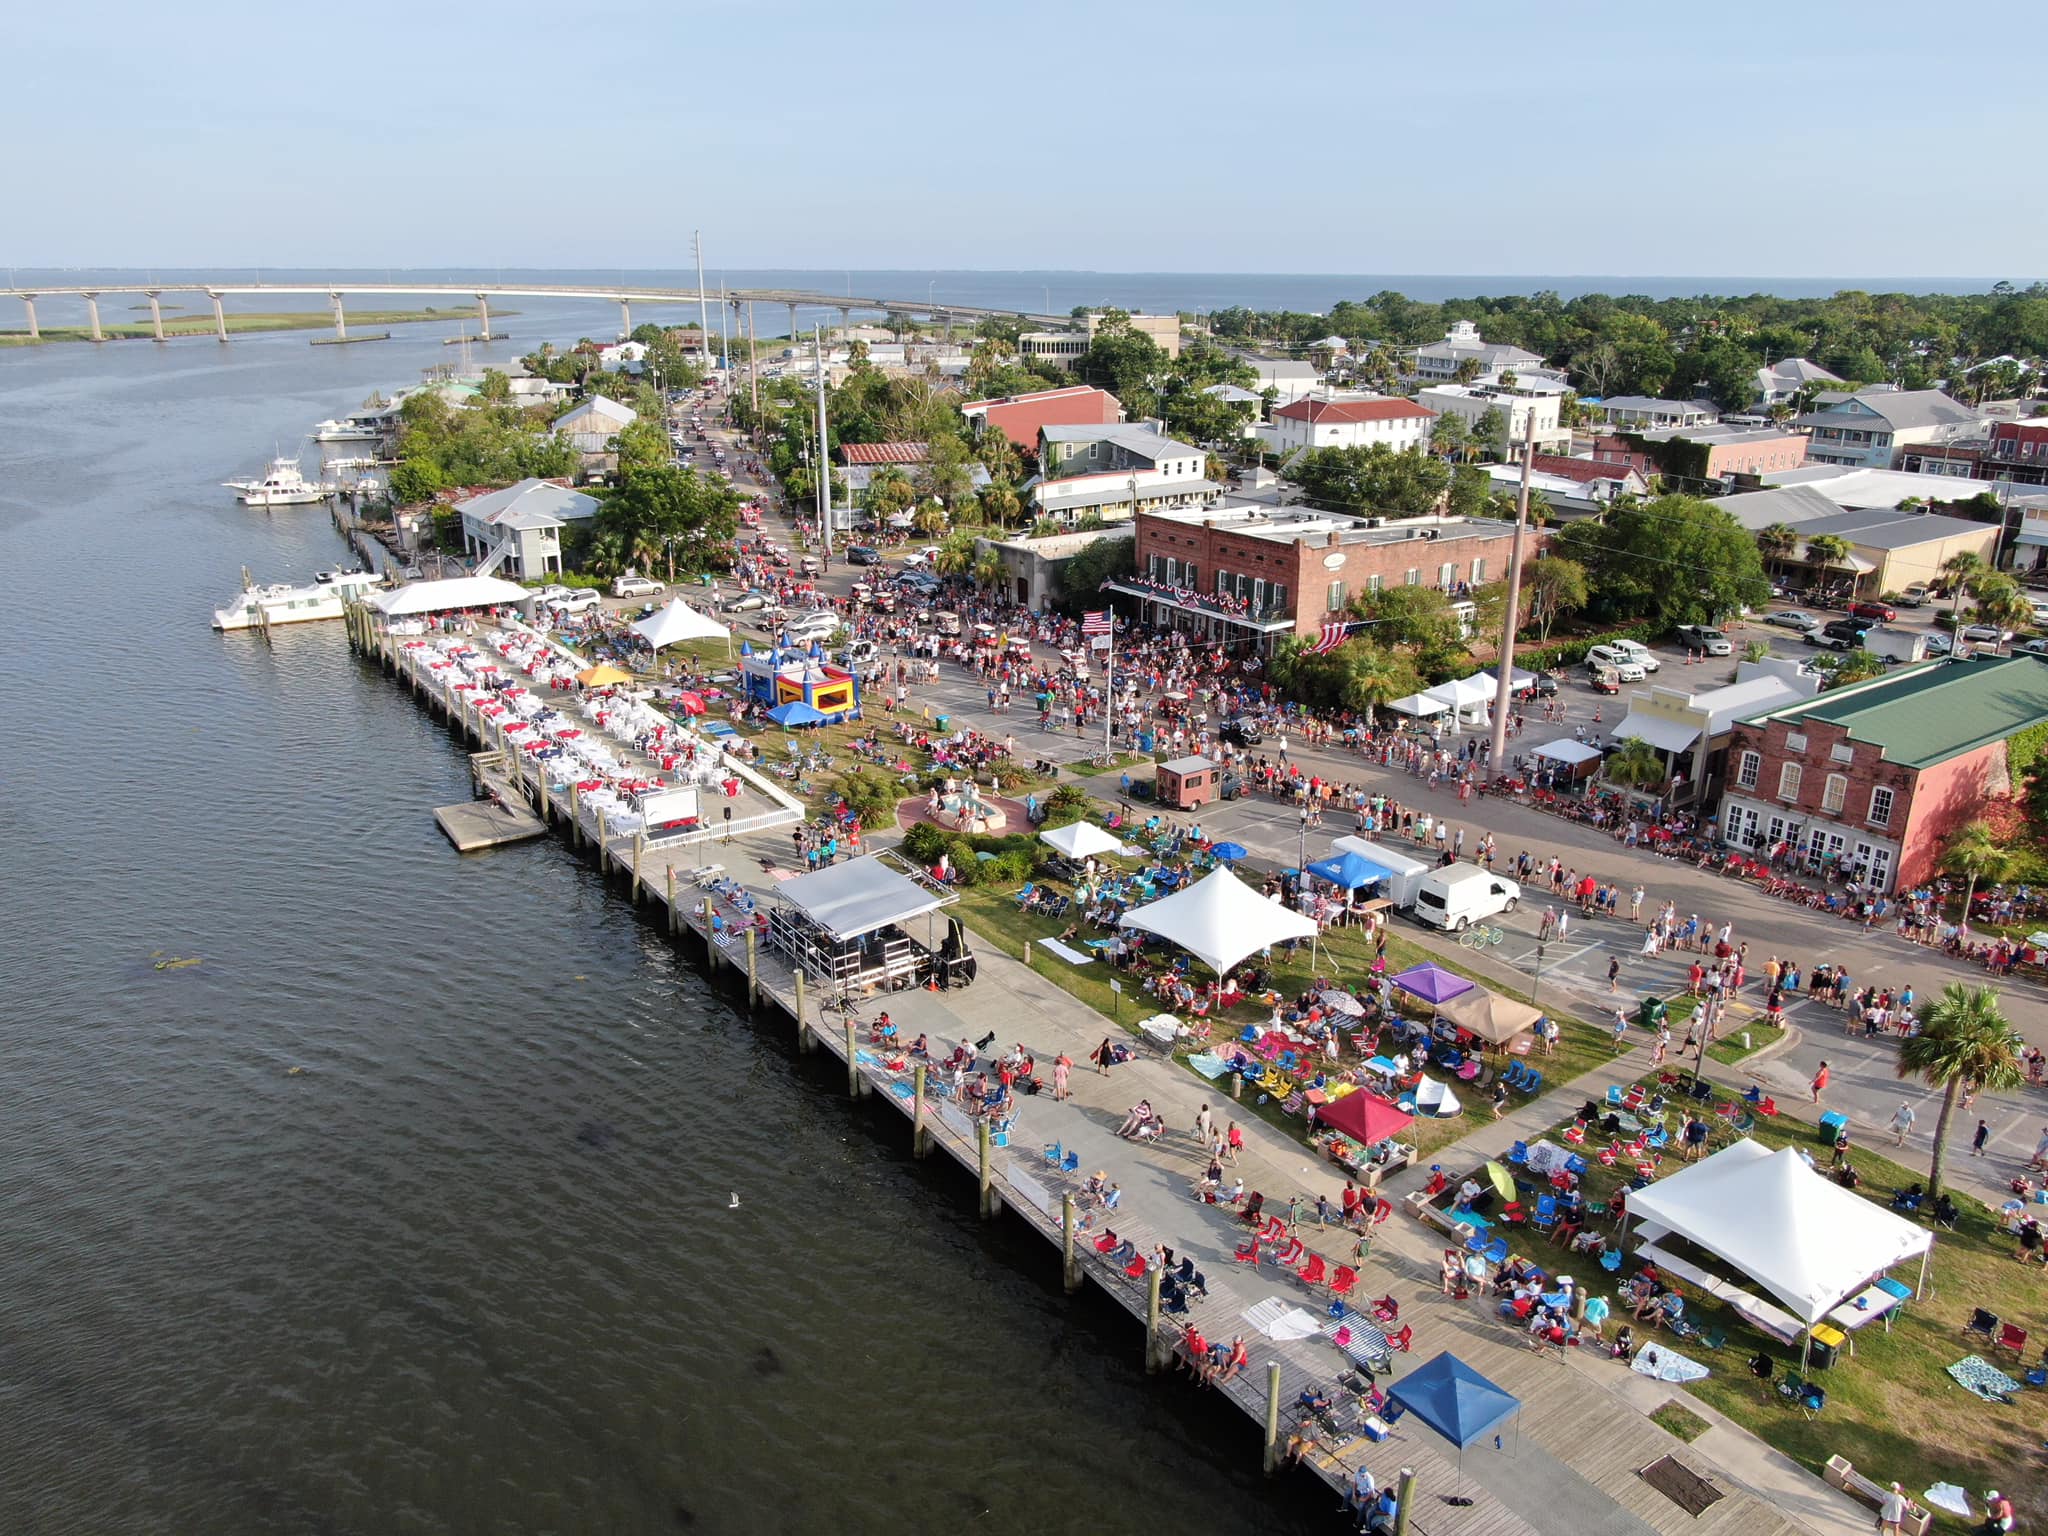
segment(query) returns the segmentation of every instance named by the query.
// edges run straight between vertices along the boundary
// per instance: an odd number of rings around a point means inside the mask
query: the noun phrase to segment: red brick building
[[[1468,588],[1506,577],[1514,527],[1500,520],[1444,518],[1401,520],[1358,518],[1306,509],[1243,505],[1141,512],[1137,517],[1136,576],[1112,584],[1113,589],[1137,600],[1142,621],[1268,651],[1279,635],[1316,635],[1327,618],[1342,615],[1351,599],[1390,587],[1424,585],[1460,598]],[[1545,535],[1531,531],[1528,552],[1539,550]]]
[[[1861,871],[1882,890],[1911,889],[1933,877],[1948,836],[1981,814],[1987,798],[2011,787],[2006,748],[2014,734],[2048,721],[2048,665],[2024,655],[1932,663],[1828,692],[1737,723],[1731,730],[1720,816],[1723,842],[1764,853],[1786,842],[1827,865]]]
[[[1048,425],[1111,425],[1123,422],[1126,416],[1116,396],[1091,386],[1081,385],[994,399],[975,400],[961,406],[961,411],[978,437],[985,430],[1000,430],[1020,452],[1030,455],[1037,454],[1041,428]]]

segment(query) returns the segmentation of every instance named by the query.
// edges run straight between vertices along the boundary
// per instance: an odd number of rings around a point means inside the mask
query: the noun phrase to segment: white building
[[[607,453],[610,440],[639,419],[634,410],[599,393],[555,419],[552,425],[555,432],[566,435],[579,452],[587,455]]]
[[[1709,425],[1719,421],[1719,412],[1709,404],[1636,396],[1615,396],[1603,400],[1584,402],[1585,410],[1593,420],[1617,427],[1633,429],[1670,429]]]
[[[1322,375],[1312,364],[1305,361],[1253,357],[1243,359],[1258,376],[1252,388],[1263,394],[1268,388],[1275,391],[1274,406],[1284,405],[1316,392],[1322,385]]]
[[[1387,396],[1308,396],[1275,409],[1263,436],[1282,456],[1303,448],[1348,448],[1379,444],[1395,450],[1427,447],[1435,414],[1412,401]]]
[[[1462,386],[1446,384],[1423,389],[1417,394],[1417,403],[1436,415],[1456,415],[1475,427],[1490,409],[1498,412],[1505,428],[1505,438],[1491,445],[1495,451],[1505,452],[1510,444],[1518,445],[1533,435],[1538,453],[1569,453],[1571,431],[1561,424],[1561,393],[1532,393],[1485,385]]]
[[[1836,384],[1843,382],[1839,377],[1805,358],[1792,357],[1757,370],[1757,405],[1767,407],[1793,400],[1802,389],[1813,383]]]
[[[1087,473],[1033,481],[1029,486],[1031,515],[1070,524],[1092,515],[1106,522],[1131,521],[1137,513],[1206,506],[1222,493],[1223,486],[1206,478],[1158,469],[1130,469]]]
[[[595,498],[548,481],[530,477],[511,486],[454,504],[460,515],[466,553],[480,561],[475,574],[500,574],[519,579],[535,580],[561,571],[560,532],[569,522],[586,520],[595,515],[600,505]]]
[[[1471,321],[1458,321],[1447,331],[1443,340],[1417,347],[1413,360],[1414,375],[1425,381],[1451,381],[1466,361],[1476,362],[1481,373],[1541,367],[1543,358],[1515,345],[1486,342]]]

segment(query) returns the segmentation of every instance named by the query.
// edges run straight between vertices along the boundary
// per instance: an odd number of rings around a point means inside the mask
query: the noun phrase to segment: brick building
[[[1402,520],[1352,517],[1306,509],[1227,505],[1142,512],[1137,517],[1136,576],[1112,583],[1112,589],[1137,600],[1143,622],[1268,651],[1280,635],[1316,635],[1325,619],[1343,613],[1351,599],[1388,587],[1423,585],[1461,597],[1467,588],[1506,577],[1513,525],[1492,519],[1429,518]],[[1531,533],[1530,553],[1542,547],[1543,535]]]
[[[1123,408],[1115,395],[1089,385],[1076,386],[967,402],[959,408],[977,438],[989,429],[1002,431],[1021,453],[1036,455],[1041,429],[1049,425],[1113,425],[1125,421]]]
[[[1723,842],[1765,852],[1787,842],[1832,866],[1860,870],[1885,891],[1915,887],[1935,875],[1942,846],[1953,831],[1981,814],[1986,798],[2010,787],[2006,745],[2015,734],[2048,721],[2048,665],[2025,655],[1928,663],[1744,719],[1731,730],[1720,816]]]

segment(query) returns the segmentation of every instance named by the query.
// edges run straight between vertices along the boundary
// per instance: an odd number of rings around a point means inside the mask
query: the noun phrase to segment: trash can
[[[935,720],[935,730],[943,735],[949,733],[950,725],[949,716],[940,713]]]
[[[1645,996],[1640,1003],[1635,1021],[1637,1027],[1652,1031],[1658,1029],[1664,1022],[1668,1014],[1667,1004],[1661,999],[1653,996]]]
[[[1155,736],[1150,730],[1142,730],[1137,734],[1138,749],[1145,754],[1151,754],[1154,750]]]
[[[1823,1145],[1830,1147],[1836,1146],[1846,1132],[1848,1124],[1847,1117],[1839,1112],[1830,1112],[1821,1117],[1819,1123],[1819,1136]]]

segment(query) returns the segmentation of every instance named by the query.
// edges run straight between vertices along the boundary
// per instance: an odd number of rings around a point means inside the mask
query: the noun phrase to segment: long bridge
[[[25,309],[30,340],[40,341],[37,300],[53,298],[81,299],[86,304],[92,341],[104,341],[97,301],[102,294],[137,294],[148,299],[155,341],[166,341],[160,298],[166,294],[203,296],[211,301],[218,341],[231,339],[222,300],[230,296],[323,297],[332,309],[336,336],[346,339],[346,298],[451,296],[476,300],[482,340],[492,340],[489,305],[492,299],[541,298],[613,302],[619,306],[622,336],[632,330],[632,304],[697,305],[701,316],[713,305],[785,304],[794,336],[798,307],[838,309],[844,326],[855,312],[898,313],[946,323],[949,335],[953,320],[998,317],[1042,325],[1066,323],[1070,317],[915,299],[844,295],[791,289],[710,290],[699,288],[480,283],[382,282],[353,281],[277,284],[254,282],[109,283],[0,288],[0,295],[21,301]]]

